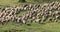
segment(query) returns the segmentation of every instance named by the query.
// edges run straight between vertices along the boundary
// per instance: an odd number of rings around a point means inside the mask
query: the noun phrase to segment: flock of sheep
[[[58,22],[56,21],[60,20],[60,10],[59,12],[60,8],[60,3],[56,1],[55,2],[51,2],[42,4],[43,5],[39,4],[33,4],[35,5],[31,4],[27,5],[28,4],[21,6],[9,7],[0,8],[0,23],[6,23],[10,21],[16,21],[17,23],[21,23],[25,24],[29,22],[32,22],[30,23],[34,22],[39,23],[47,21],[50,22]],[[20,10],[26,10],[30,11],[26,13],[22,16],[18,16],[16,15],[22,11]]]

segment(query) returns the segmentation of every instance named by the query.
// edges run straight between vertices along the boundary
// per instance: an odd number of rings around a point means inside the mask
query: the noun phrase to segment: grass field
[[[33,23],[29,26],[24,24],[21,25],[16,23],[8,23],[10,24],[1,25],[0,23],[0,31],[2,32],[7,31],[11,31],[14,32],[12,31],[16,30],[20,32],[60,32],[60,23],[51,23],[41,24]]]
[[[2,25],[0,23],[0,32],[9,32],[7,31],[16,32],[14,31],[21,32],[60,32],[60,22],[56,22],[52,23],[54,22],[50,23],[41,24],[35,23],[30,23],[30,25],[26,24],[28,25],[24,24],[21,25],[20,23],[10,22],[9,23]],[[35,4],[39,3],[39,4],[51,1],[60,1],[60,0],[25,0],[28,2],[23,3],[19,3],[18,0],[0,0],[0,5],[5,6],[12,6],[17,5],[26,4],[33,3],[31,4],[37,3]],[[28,12],[26,11],[20,11],[22,12],[18,15],[23,15],[21,14]]]
[[[47,2],[57,1],[60,2],[60,0],[26,0],[26,2],[24,3],[19,3],[18,0],[2,0],[4,1],[0,0],[0,5],[7,6],[11,6],[24,4],[32,4],[30,3],[35,4],[39,4]]]

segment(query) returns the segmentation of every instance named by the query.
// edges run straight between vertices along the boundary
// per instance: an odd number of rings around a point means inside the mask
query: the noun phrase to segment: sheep
[[[58,7],[60,7],[60,3],[59,2]]]
[[[26,17],[29,18],[29,14],[27,12]]]
[[[49,19],[48,17],[48,22],[52,22],[52,17],[50,17]]]
[[[57,15],[53,18],[52,19],[53,22],[57,22],[60,16],[58,15]]]
[[[55,5],[58,5],[60,3],[56,1],[55,0]]]
[[[24,10],[27,10],[27,7],[24,7]]]
[[[44,7],[48,6],[48,3],[44,3],[46,4],[43,4],[43,8]]]
[[[15,17],[13,15],[11,19],[13,22],[15,19]]]
[[[37,8],[41,8],[41,7],[40,3],[37,7]]]
[[[38,13],[37,16],[37,18],[42,18],[41,13]]]
[[[21,21],[21,18],[17,18],[17,22],[19,23],[23,23]]]
[[[56,18],[52,18],[53,23],[54,22],[57,22],[57,19]]]
[[[52,15],[52,11],[49,11],[49,14],[47,15],[51,16]]]
[[[25,22],[27,22],[25,18],[27,17],[23,16],[21,19],[22,23],[25,24],[27,23]]]
[[[29,10],[30,10],[34,7],[33,6],[31,3],[29,6]]]
[[[8,13],[12,10],[5,10],[5,13]]]
[[[36,5],[34,8],[33,6],[34,10],[38,10],[40,7],[41,9],[40,5]]]
[[[6,7],[5,10],[10,10],[10,8],[8,7]]]
[[[20,7],[16,7],[17,10],[15,11],[20,11],[22,9]]]
[[[55,4],[55,3],[56,2],[52,2],[47,5],[52,6]]]
[[[32,15],[30,13],[29,18],[32,18]]]
[[[56,15],[56,17],[55,15],[56,19],[60,19],[60,15]]]
[[[59,8],[55,5],[52,6],[54,10],[57,10]]]
[[[9,17],[5,17],[6,24],[7,23],[9,22]]]
[[[49,10],[52,11],[53,9],[52,5],[51,7],[50,5]]]
[[[35,20],[35,17],[32,17],[33,20]]]
[[[29,7],[27,4],[23,6],[23,10],[28,10],[28,6]]]
[[[48,16],[46,15],[42,16],[43,23],[44,22],[47,20]]]
[[[3,13],[2,14],[1,12],[0,17],[2,17]]]
[[[20,8],[19,6],[20,10],[24,10],[24,7],[20,6]]]
[[[27,4],[23,6],[18,7],[20,6],[10,7],[6,7],[5,9],[5,7],[1,9],[0,14],[0,19],[1,17],[0,21],[4,22],[5,21],[9,22],[8,21],[10,20],[15,21],[26,24],[28,21],[29,19],[31,22],[35,21],[39,23],[41,22],[41,20],[40,18],[44,18],[42,20],[45,21],[48,19],[50,21],[57,21],[58,20],[60,16],[57,15],[60,15],[60,11],[51,11],[54,10],[60,10],[60,6],[59,8],[60,4],[57,2],[50,2],[52,3],[47,3],[41,6],[40,3],[38,6],[37,4],[33,5],[32,4],[28,5]],[[24,14],[21,18],[19,16],[15,15],[22,10],[30,10],[29,13]],[[52,16],[52,18],[48,18],[48,16]]]
[[[4,26],[5,21],[6,22],[4,18],[1,18],[1,22]]]
[[[52,10],[52,15],[54,18],[55,14]]]
[[[2,13],[5,9],[6,8],[2,8]]]
[[[29,6],[26,4],[24,5],[22,6],[24,7]]]
[[[60,10],[60,7],[58,7],[58,10]]]
[[[26,24],[26,21],[22,19],[23,24]]]
[[[36,7],[37,5],[38,4],[34,4],[33,7]]]
[[[35,8],[31,8],[31,11],[35,10],[33,9]]]
[[[37,23],[41,23],[41,20],[40,19],[36,19],[35,22]]]

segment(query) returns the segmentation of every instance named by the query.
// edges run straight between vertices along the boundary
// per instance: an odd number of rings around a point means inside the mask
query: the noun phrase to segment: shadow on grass
[[[6,30],[2,32],[24,32],[26,30],[17,30],[13,29],[11,30]]]

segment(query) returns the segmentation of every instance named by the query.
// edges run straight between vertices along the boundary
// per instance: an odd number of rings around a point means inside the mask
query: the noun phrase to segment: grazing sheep
[[[55,5],[58,5],[60,3],[56,1],[55,0]]]
[[[22,20],[23,24],[26,24],[26,21],[24,20]]]
[[[6,7],[5,10],[10,10],[10,8],[8,7]]]
[[[45,15],[41,17],[44,19],[42,19],[44,23],[46,21],[48,17]]]
[[[48,3],[46,3],[42,6],[44,7],[48,6]]]
[[[17,21],[18,23],[22,23],[21,20],[21,18],[18,18]]]
[[[37,23],[41,23],[41,20],[40,19],[36,19],[35,22]]]
[[[56,2],[53,2],[49,3],[49,6],[53,6],[55,3]]]
[[[58,10],[60,10],[60,7],[58,7]]]
[[[52,18],[48,18],[48,21],[51,22],[52,22]]]
[[[0,8],[0,23],[9,22],[9,21],[15,21],[19,23],[23,23],[23,24],[26,24],[29,21],[30,22],[31,21],[31,22],[37,22],[37,23],[40,23],[42,18],[42,21],[46,21],[48,19],[48,21],[51,21],[51,22],[56,21],[57,22],[57,20],[60,20],[60,11],[53,11],[53,10],[60,10],[60,3],[56,1],[56,2],[46,3],[42,5],[39,4],[37,5],[37,4],[34,4],[34,5],[33,4],[29,4],[29,5],[26,4],[22,6],[15,6],[15,7],[4,7],[4,8]],[[29,10],[29,12],[24,14],[23,16],[19,17],[21,15],[17,16],[18,13],[20,13],[21,10]],[[29,20],[31,20],[29,21]],[[51,18],[50,18],[51,17]]]
[[[34,7],[33,6],[31,3],[29,6],[29,10],[30,10]]]

